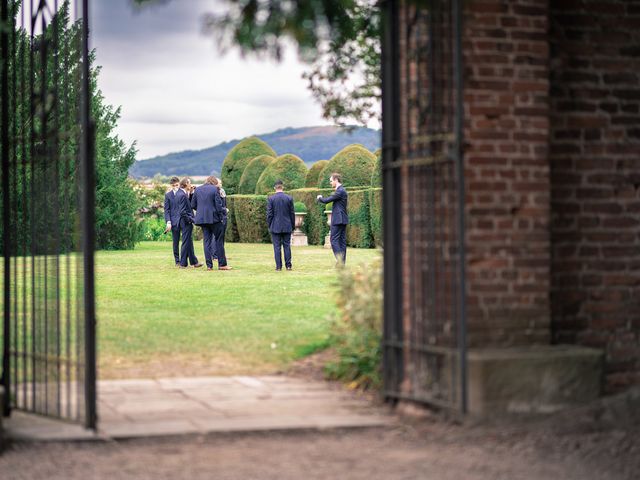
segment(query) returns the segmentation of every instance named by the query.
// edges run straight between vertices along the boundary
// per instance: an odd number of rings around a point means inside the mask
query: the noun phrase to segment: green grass
[[[284,368],[293,361],[327,346],[329,317],[335,310],[334,296],[336,274],[332,252],[319,247],[293,247],[293,271],[274,272],[273,248],[267,244],[227,244],[227,254],[232,271],[206,271],[206,268],[181,270],[174,267],[170,244],[161,242],[143,242],[132,251],[98,252],[96,260],[99,364],[101,378],[174,375],[264,373]],[[376,250],[348,249],[348,264],[354,264],[373,261]],[[204,262],[201,242],[196,242],[196,253],[200,261]]]

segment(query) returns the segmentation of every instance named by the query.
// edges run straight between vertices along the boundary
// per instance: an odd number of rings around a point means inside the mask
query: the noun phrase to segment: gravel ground
[[[562,418],[531,421],[455,425],[438,418],[403,421],[398,427],[347,431],[246,434],[163,438],[104,443],[15,443],[0,458],[0,479],[5,480],[33,480],[140,479],[166,480],[325,479],[373,480],[377,479],[492,480],[544,479],[581,480],[610,479],[638,480],[640,471],[638,443],[640,428],[585,428],[585,423],[566,431]]]

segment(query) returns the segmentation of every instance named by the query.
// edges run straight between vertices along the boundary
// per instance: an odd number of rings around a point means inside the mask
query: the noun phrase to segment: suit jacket
[[[180,214],[180,220],[192,224],[194,221],[193,211],[191,205],[189,201],[189,196],[180,188],[176,193]]]
[[[291,233],[295,226],[295,214],[293,198],[290,196],[282,192],[277,192],[277,193],[269,197],[267,201],[267,221],[270,233]]]
[[[349,223],[349,219],[347,211],[348,203],[348,193],[341,184],[331,196],[318,199],[318,201],[325,204],[333,202],[331,225],[345,225]]]
[[[205,184],[198,187],[193,194],[191,201],[191,207],[196,211],[194,223],[198,225],[213,224],[218,223],[223,221],[223,208],[222,199],[216,186],[209,184]]]
[[[173,228],[179,228],[180,222],[180,210],[177,193],[175,193],[171,190],[165,194],[164,201],[164,214],[165,222],[171,222]]]

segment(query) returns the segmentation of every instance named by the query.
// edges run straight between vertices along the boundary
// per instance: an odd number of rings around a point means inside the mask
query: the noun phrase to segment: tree
[[[281,57],[286,40],[293,41],[297,46],[300,58],[311,66],[304,76],[314,97],[321,104],[324,116],[342,126],[352,121],[365,125],[372,119],[379,119],[380,112],[377,106],[381,97],[380,78],[380,27],[380,11],[376,0],[225,0],[229,7],[224,15],[210,14],[205,15],[205,29],[216,38],[222,52],[236,46],[244,54],[266,55],[277,59]],[[160,0],[132,0],[140,5],[154,3]]]

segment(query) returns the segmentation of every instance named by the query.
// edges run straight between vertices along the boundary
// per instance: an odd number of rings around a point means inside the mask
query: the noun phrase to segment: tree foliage
[[[29,235],[18,235],[17,242],[21,248],[47,252],[66,251],[77,247],[77,239],[74,234],[78,220],[77,190],[79,171],[78,155],[82,132],[78,120],[81,98],[81,20],[70,23],[69,2],[61,2],[59,8],[43,32],[32,36],[15,22],[11,35],[13,50],[10,57],[9,67],[13,80],[9,101],[12,114],[10,131],[16,166],[11,173],[14,196],[25,201],[18,202],[12,210],[17,231],[31,227],[39,240],[31,247]],[[135,216],[138,204],[136,195],[127,179],[129,168],[135,160],[135,146],[127,146],[115,133],[120,111],[108,104],[98,87],[99,68],[95,64],[95,52],[90,53],[90,102],[91,116],[94,122],[96,191],[95,218],[96,247],[100,249],[132,248],[138,237],[138,228]],[[19,1],[12,4],[12,15],[18,15]],[[49,244],[42,239],[52,239]],[[43,101],[48,108],[42,108]]]

